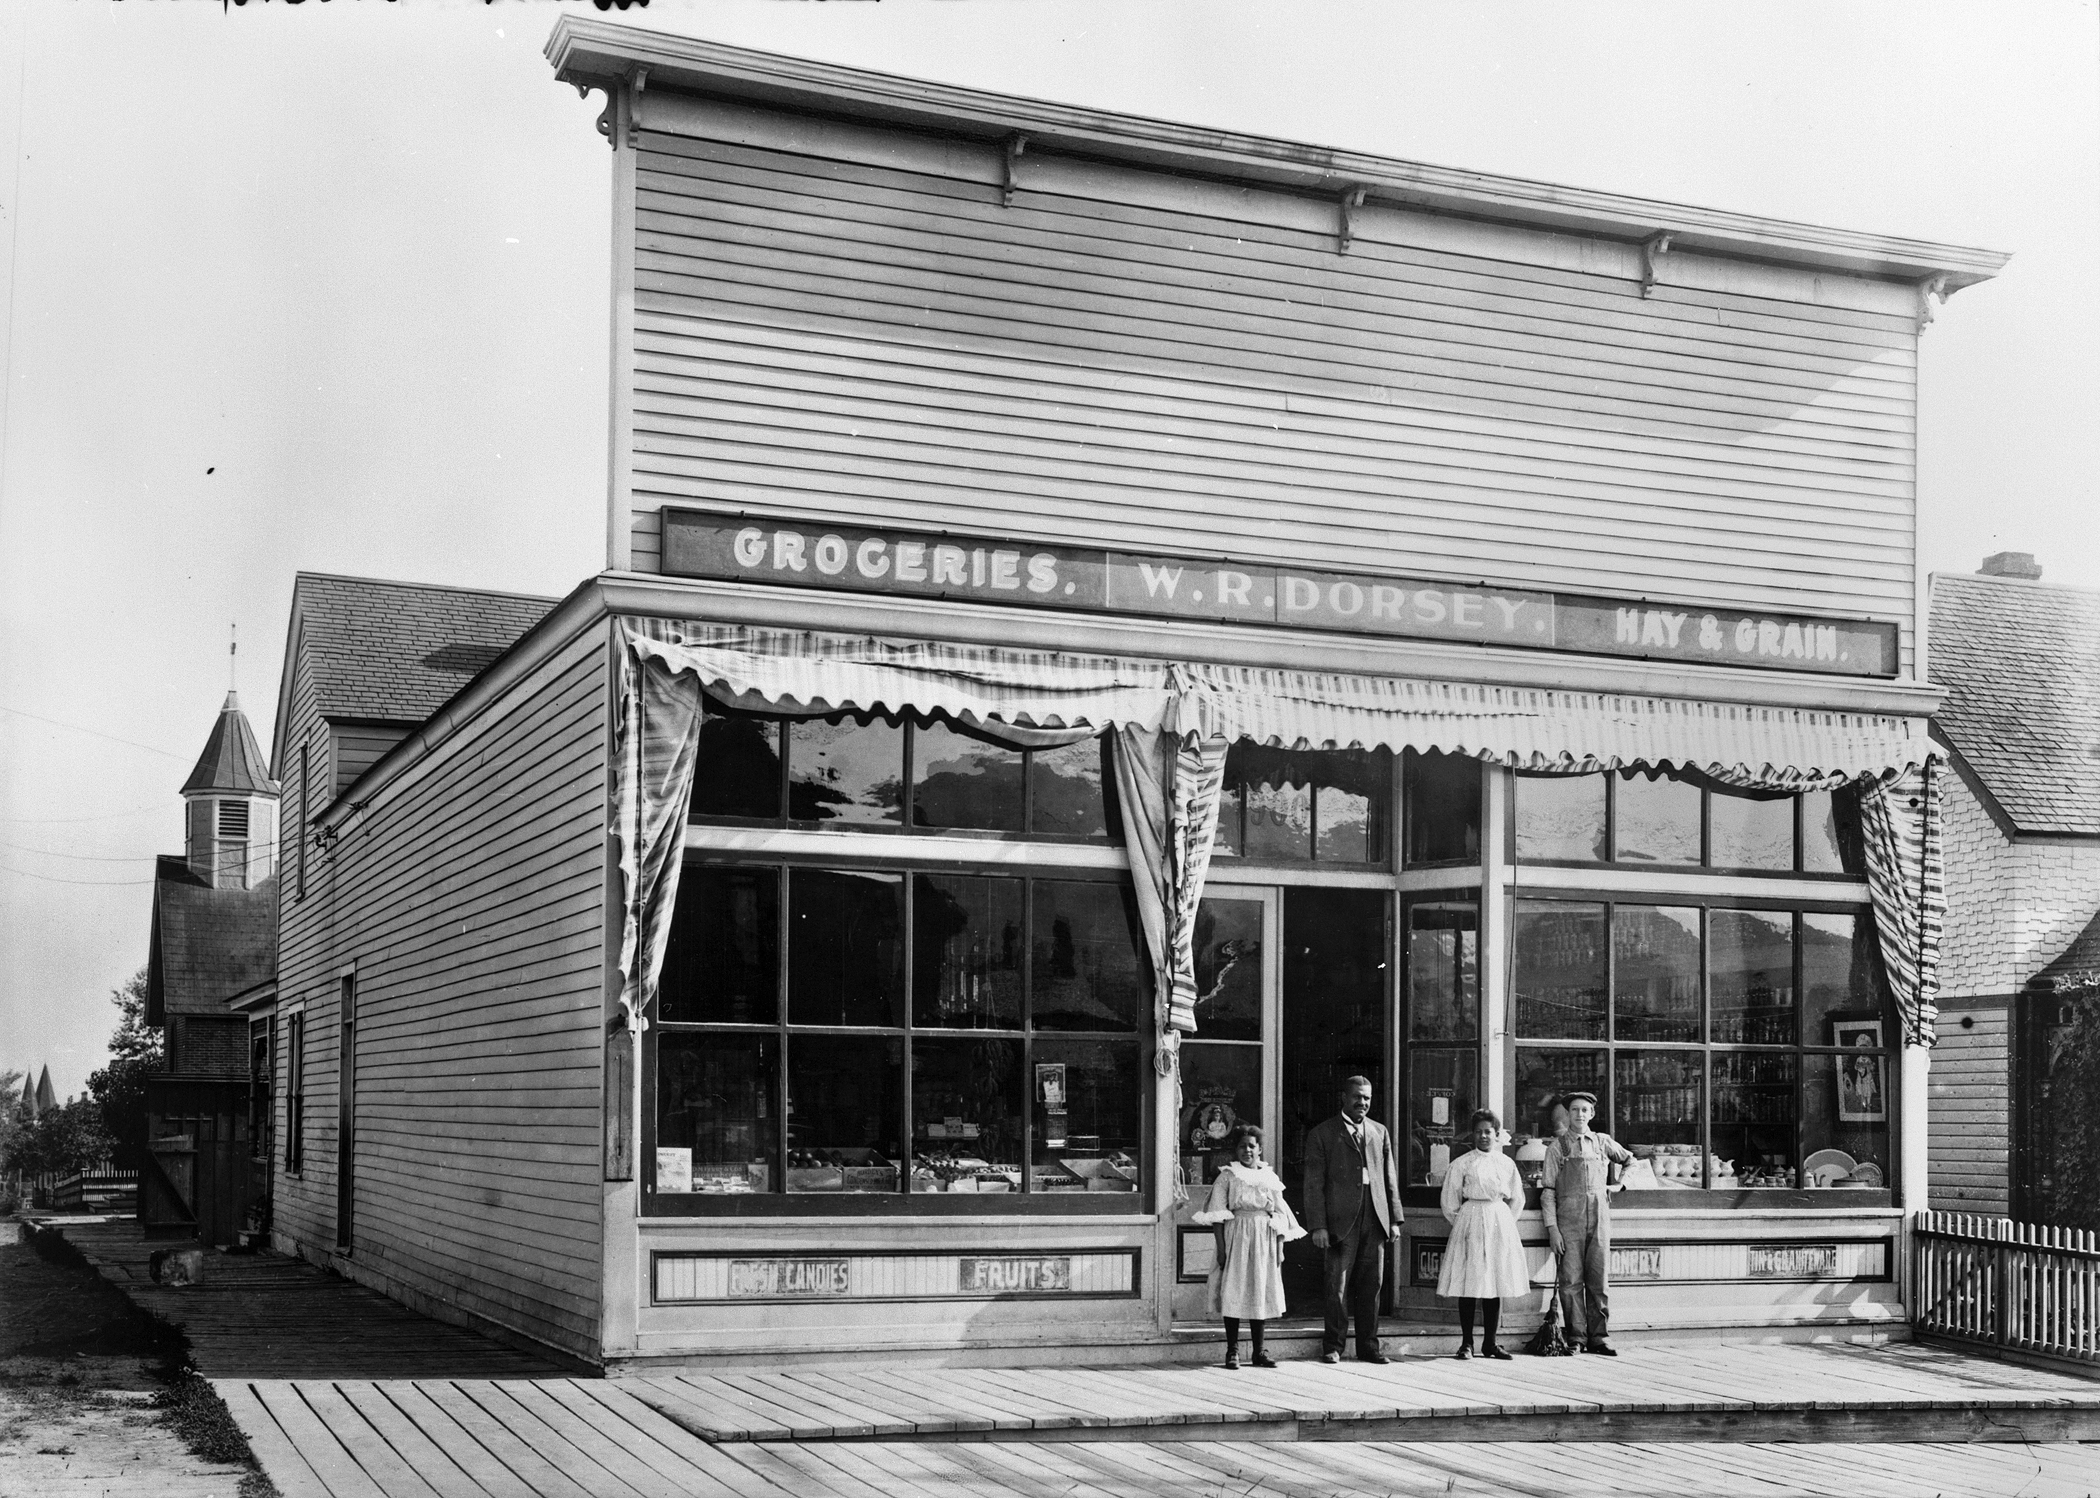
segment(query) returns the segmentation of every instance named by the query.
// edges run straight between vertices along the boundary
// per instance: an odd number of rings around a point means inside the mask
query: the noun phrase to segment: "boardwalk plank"
[[[532,1381],[476,1381],[461,1385],[462,1391],[489,1415],[528,1442],[550,1462],[596,1493],[636,1494],[640,1498],[680,1498],[680,1488],[637,1458],[625,1444],[608,1440],[552,1400]]]
[[[418,1391],[476,1441],[533,1492],[545,1498],[602,1498],[605,1489],[593,1488],[553,1462],[534,1445],[499,1420],[491,1418],[454,1380],[419,1381]]]
[[[667,1378],[635,1380],[637,1396],[649,1400],[663,1398],[662,1412],[683,1424],[690,1418],[697,1433],[710,1440],[790,1439],[798,1422],[777,1407],[751,1398],[713,1378],[678,1375]]]
[[[251,1450],[283,1498],[333,1498],[329,1488],[246,1381],[231,1380],[214,1382],[214,1386],[249,1442]]]
[[[925,1388],[916,1379],[892,1378],[885,1373],[871,1373],[851,1366],[827,1370],[826,1379],[851,1393],[866,1398],[885,1399],[898,1418],[911,1421],[917,1434],[929,1435],[992,1430],[992,1417],[966,1412],[938,1391]]]
[[[390,1498],[381,1484],[358,1463],[351,1451],[300,1394],[296,1385],[289,1382],[261,1382],[250,1385],[254,1393],[333,1498]]]
[[[442,1498],[490,1498],[489,1491],[450,1456],[449,1450],[435,1442],[387,1399],[378,1385],[368,1381],[343,1381],[331,1387],[357,1417],[362,1418],[423,1483]]]
[[[427,1396],[418,1384],[404,1380],[383,1380],[369,1385],[491,1495],[536,1494],[537,1490]]]

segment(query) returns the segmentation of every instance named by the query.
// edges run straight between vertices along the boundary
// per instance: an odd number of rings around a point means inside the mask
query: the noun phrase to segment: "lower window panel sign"
[[[775,1302],[1046,1298],[1132,1298],[1140,1292],[1137,1248],[1076,1250],[1045,1254],[988,1252],[878,1252],[822,1255],[658,1252],[652,1256],[652,1297],[658,1305]]]
[[[1876,1282],[1889,1280],[1895,1253],[1888,1239],[1865,1239],[1834,1243],[1773,1242],[1703,1242],[1615,1243],[1610,1251],[1610,1278],[1621,1283],[1724,1284],[1734,1282]],[[1417,1287],[1435,1287],[1448,1242],[1444,1238],[1411,1239],[1408,1284]],[[1536,1275],[1543,1275],[1551,1253],[1544,1243],[1526,1243],[1527,1264]]]

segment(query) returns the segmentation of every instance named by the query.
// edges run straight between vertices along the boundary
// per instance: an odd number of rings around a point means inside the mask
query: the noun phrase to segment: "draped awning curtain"
[[[1779,793],[1861,784],[1869,810],[1868,871],[1886,962],[1909,1035],[1929,1044],[1938,945],[1939,801],[1929,767],[1935,753],[1920,719],[1817,710],[1096,656],[660,620],[623,620],[612,815],[623,881],[622,1000],[637,1018],[657,981],[674,903],[705,695],[748,710],[796,716],[851,710],[942,717],[1015,747],[1045,748],[1114,729],[1128,850],[1155,972],[1162,1034],[1193,1031],[1193,963],[1188,950],[1213,840],[1226,748],[1240,738],[1285,749],[1409,748],[1469,755],[1523,770],[1571,773],[1660,765],[1739,788]],[[1925,793],[1886,789],[1918,778]]]

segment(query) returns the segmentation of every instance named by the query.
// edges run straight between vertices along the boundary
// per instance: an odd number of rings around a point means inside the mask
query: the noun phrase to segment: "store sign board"
[[[846,1258],[766,1258],[732,1260],[729,1265],[728,1290],[729,1298],[822,1298],[847,1296],[850,1291],[850,1264]]]
[[[1748,1251],[1748,1273],[1751,1277],[1796,1280],[1822,1280],[1839,1278],[1836,1245],[1795,1245],[1751,1246]]]
[[[964,1257],[959,1260],[959,1289],[963,1294],[996,1294],[1067,1291],[1072,1288],[1070,1258],[1062,1256],[1002,1256],[998,1257]]]
[[[1663,1256],[1661,1248],[1615,1246],[1610,1249],[1609,1274],[1613,1280],[1659,1280],[1663,1278]]]
[[[662,568],[667,575],[1108,614],[1191,619],[1857,676],[1893,676],[1897,667],[1894,624],[1653,606],[1638,602],[1384,575],[1354,574],[1024,543],[1008,540],[754,519],[672,507],[662,510]]]

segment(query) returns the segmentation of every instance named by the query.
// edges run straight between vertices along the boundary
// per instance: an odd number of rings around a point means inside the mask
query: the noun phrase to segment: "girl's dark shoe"
[[[1275,1361],[1264,1352],[1254,1354],[1251,1360],[1251,1366],[1258,1369],[1274,1369],[1277,1365]]]
[[[1468,1345],[1462,1345],[1454,1355],[1457,1360],[1471,1360],[1474,1356],[1473,1349]]]
[[[1512,1358],[1512,1354],[1496,1345],[1490,1344],[1483,1349],[1482,1355],[1487,1358],[1506,1361]]]
[[[1229,1353],[1222,1364],[1225,1369],[1237,1371],[1242,1367],[1237,1353]]]

